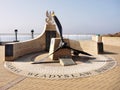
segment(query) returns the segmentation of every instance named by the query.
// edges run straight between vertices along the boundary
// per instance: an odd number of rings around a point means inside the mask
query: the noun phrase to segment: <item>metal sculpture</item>
[[[74,55],[84,54],[85,55],[91,56],[89,53],[75,49],[67,45],[68,44],[64,41],[63,36],[62,30],[62,26],[59,20],[53,11],[52,13],[50,12],[52,17],[53,17],[54,20],[58,28],[60,36],[60,40],[61,38],[59,45],[56,50],[44,58],[39,61],[31,63],[34,64],[45,63],[44,59],[45,60],[47,58],[61,49],[68,49],[72,50]],[[46,62],[47,62],[47,61],[46,60]],[[53,61],[52,60],[52,62],[53,62]]]

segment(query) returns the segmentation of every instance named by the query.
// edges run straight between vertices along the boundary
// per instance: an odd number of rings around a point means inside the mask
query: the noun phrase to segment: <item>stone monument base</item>
[[[71,58],[71,50],[69,49],[63,48],[65,49],[60,49],[56,52],[50,56],[51,60],[59,60],[59,58],[65,58],[63,57],[67,58]],[[52,38],[51,41],[50,47],[49,54],[53,53],[59,46],[60,40],[62,39],[58,38]],[[65,39],[63,40],[67,43],[68,47],[70,45],[69,40],[70,39]]]

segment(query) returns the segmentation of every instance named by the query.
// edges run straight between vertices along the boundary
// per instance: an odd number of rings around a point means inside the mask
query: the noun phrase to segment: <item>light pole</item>
[[[13,30],[15,31],[15,42],[18,42],[17,38],[17,34],[18,30],[17,29]]]
[[[34,30],[32,28],[31,32],[32,40],[34,37]]]

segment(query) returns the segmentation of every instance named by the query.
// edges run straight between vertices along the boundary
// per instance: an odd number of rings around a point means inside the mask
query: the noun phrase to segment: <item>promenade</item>
[[[20,76],[11,72],[10,72],[4,68],[4,61],[0,61],[0,90],[120,90],[120,47],[114,46],[104,46],[105,53],[102,55],[105,55],[115,59],[117,62],[117,66],[112,69],[106,72],[101,74],[95,75],[89,77],[72,79],[56,80],[45,79],[37,78],[31,78],[23,76]]]

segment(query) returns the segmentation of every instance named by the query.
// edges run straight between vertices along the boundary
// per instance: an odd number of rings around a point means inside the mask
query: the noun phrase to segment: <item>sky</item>
[[[120,32],[120,0],[0,0],[0,33],[13,33],[15,29],[18,29],[18,32],[21,33],[30,33],[33,28],[34,30],[34,32],[37,33],[41,33],[43,30],[45,25],[46,11],[54,11],[56,15],[59,19],[62,25],[63,29],[63,33],[70,34],[79,34],[83,33],[87,34],[91,33],[96,34],[104,34]]]

